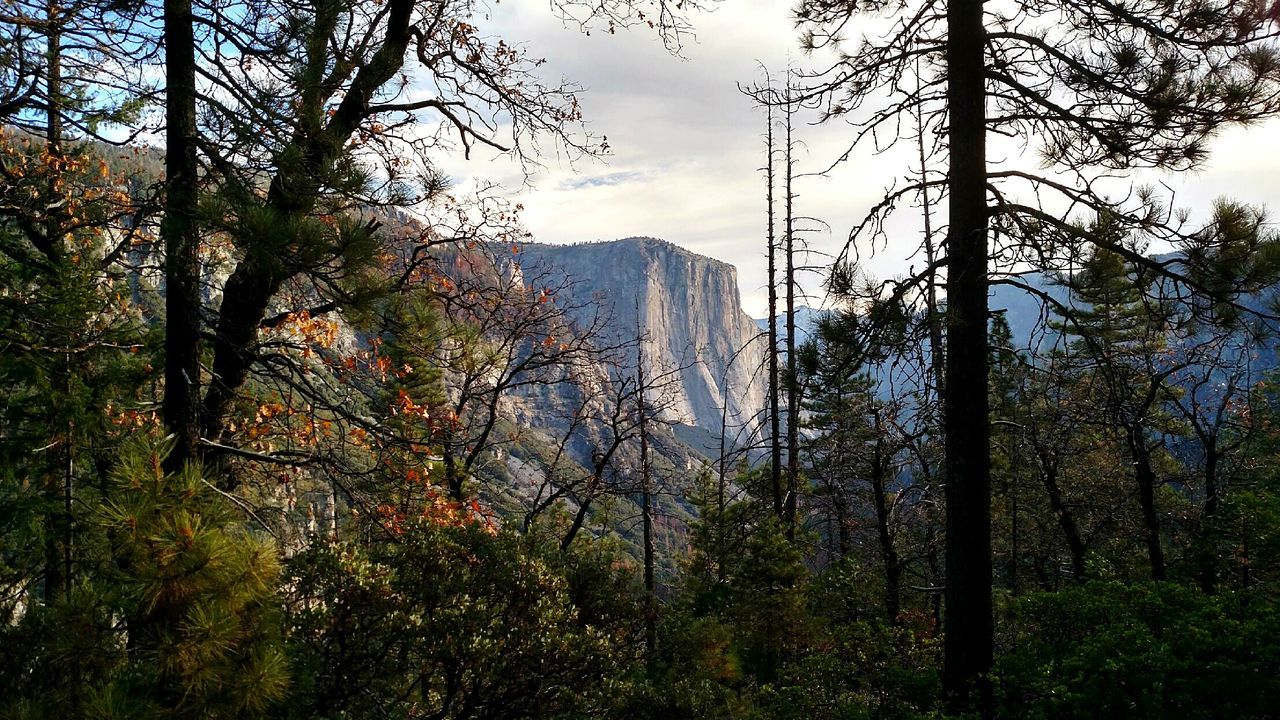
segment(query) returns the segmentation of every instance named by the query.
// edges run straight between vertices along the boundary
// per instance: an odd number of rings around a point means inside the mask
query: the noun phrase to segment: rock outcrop
[[[666,241],[642,236],[612,241],[571,245],[530,244],[522,247],[519,254],[521,266],[555,269],[574,279],[573,300],[596,298],[613,311],[612,329],[618,338],[635,337],[638,328],[646,339],[644,350],[650,372],[678,369],[680,381],[672,412],[676,421],[718,433],[726,401],[730,427],[756,424],[765,404],[766,384],[761,370],[765,357],[765,343],[751,317],[742,308],[735,266],[687,250]]]

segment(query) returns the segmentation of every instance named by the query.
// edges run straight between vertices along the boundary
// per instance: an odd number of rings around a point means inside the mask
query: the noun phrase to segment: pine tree
[[[124,449],[105,493],[103,523],[117,571],[103,580],[105,596],[124,617],[129,661],[116,680],[98,692],[93,702],[104,716],[135,703],[162,717],[262,717],[272,704],[284,698],[288,685],[287,664],[280,641],[279,610],[276,592],[279,568],[274,547],[262,538],[244,529],[237,509],[207,481],[192,463],[177,473],[166,473],[161,462],[168,450],[154,445]]]
[[[882,231],[885,215],[926,182],[947,193],[947,346],[944,419],[948,529],[944,682],[953,710],[991,712],[989,688],[984,678],[994,659],[990,511],[990,434],[987,384],[988,293],[994,269],[992,259],[1048,261],[1042,228],[1070,229],[1078,218],[1061,216],[1057,208],[1068,206],[1092,213],[1115,212],[1128,227],[1155,230],[1170,241],[1186,236],[1186,231],[1149,190],[1110,198],[1111,179],[1140,169],[1184,170],[1204,163],[1210,140],[1224,127],[1256,121],[1280,112],[1280,68],[1272,12],[1255,3],[1206,4],[1197,0],[1016,2],[1005,12],[979,0],[950,0],[943,11],[923,1],[901,5],[890,22],[867,34],[847,33],[859,13],[880,11],[885,5],[812,1],[797,8],[807,48],[831,48],[839,58],[806,89],[806,96],[821,101],[829,119],[853,124],[854,142],[880,145],[889,127],[899,127],[904,114],[921,113],[945,126],[945,181],[922,181],[893,189],[850,234],[850,244]],[[1009,135],[1043,161],[1039,168],[1028,168],[1018,156],[1000,159],[987,153],[987,137]],[[1176,269],[1110,246],[1150,270],[1194,291]],[[930,69],[924,83],[906,82],[923,64]],[[1106,238],[1092,236],[1088,241],[1108,246]]]
[[[883,606],[887,623],[898,624],[901,612],[904,566],[898,547],[901,509],[897,502],[903,444],[895,425],[900,409],[896,400],[877,396],[877,385],[859,348],[859,316],[847,311],[824,319],[817,328],[817,336],[802,347],[800,367],[805,386],[814,388],[804,404],[806,423],[814,437],[805,443],[805,450],[812,459],[809,470],[836,519],[836,544],[841,557],[851,554],[856,546],[873,545],[883,584]],[[871,526],[871,539],[856,539],[858,526]]]
[[[1057,326],[1076,338],[1070,348],[1072,362],[1063,363],[1103,411],[1104,420],[1118,433],[1132,464],[1152,580],[1164,580],[1166,571],[1161,514],[1156,502],[1161,484],[1158,467],[1158,452],[1163,444],[1162,435],[1173,430],[1170,416],[1163,406],[1177,393],[1170,378],[1188,362],[1167,352],[1167,332],[1176,319],[1168,301],[1148,291],[1149,279],[1117,252],[1107,247],[1094,247],[1087,256],[1080,271],[1065,281],[1082,307],[1075,307]],[[1131,242],[1105,215],[1090,228],[1093,235],[1110,238],[1113,246],[1128,247]]]
[[[207,718],[261,717],[287,693],[288,673],[280,633],[277,587],[279,570],[273,545],[243,527],[236,508],[190,465],[177,475],[164,472],[161,463],[169,448],[149,439],[133,441],[121,448],[108,478],[95,492],[82,491],[80,501],[94,510],[81,529],[78,555],[82,560],[73,590],[52,607],[29,609],[16,624],[5,628],[5,641],[21,642],[28,652],[0,660],[0,678],[6,679],[0,710],[6,717]]]
[[[1001,313],[993,318],[989,332],[991,346],[990,379],[993,449],[992,468],[993,484],[997,485],[993,518],[993,538],[997,546],[996,555],[1002,550],[1008,554],[1004,564],[1005,580],[1015,596],[1020,592],[1020,554],[1022,542],[1021,509],[1025,493],[1021,486],[1023,458],[1022,433],[1016,418],[1019,398],[1018,393],[1026,375],[1027,360],[1013,347],[1012,330],[1005,316]],[[1004,530],[1004,538],[994,536]]]

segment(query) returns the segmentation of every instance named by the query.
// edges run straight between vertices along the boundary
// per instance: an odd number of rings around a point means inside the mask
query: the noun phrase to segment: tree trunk
[[[165,357],[165,387],[162,410],[165,426],[175,439],[175,446],[165,462],[166,470],[175,471],[197,456],[200,433],[199,414],[199,336],[200,314],[198,236],[196,212],[198,200],[197,190],[195,49],[192,0],[164,0],[164,37],[166,72],[166,155],[165,214],[160,228],[165,248],[166,312]]]
[[[1215,545],[1216,535],[1215,521],[1221,500],[1222,492],[1218,476],[1219,454],[1216,444],[1206,443],[1205,452],[1205,502],[1201,519],[1201,546],[1199,561],[1199,583],[1204,594],[1215,594],[1218,576],[1217,550]]]
[[[841,559],[848,557],[853,552],[853,539],[851,535],[851,523],[847,498],[843,488],[834,482],[827,482],[827,492],[830,499],[831,511],[831,520],[835,523],[836,529],[837,552]]]
[[[1041,479],[1049,499],[1051,508],[1067,543],[1071,558],[1074,580],[1078,583],[1084,582],[1086,571],[1086,549],[1073,516],[1063,499],[1062,493],[1057,480],[1057,466],[1042,460]]]
[[[43,596],[46,605],[52,605],[58,598],[68,596],[71,588],[72,506],[74,450],[73,445],[74,422],[68,416],[61,445],[62,472],[51,471],[46,484],[48,515],[47,533],[45,537],[45,570]],[[46,149],[51,162],[57,163],[61,155],[62,125],[60,98],[62,94],[61,43],[61,29],[57,6],[51,2],[46,9],[48,22],[46,88],[47,101]],[[64,257],[61,251],[65,213],[49,208],[44,229],[45,243],[52,259]],[[60,371],[66,394],[70,395],[72,388],[73,361],[69,353],[64,355]],[[58,194],[57,179],[63,169],[56,165],[52,169],[48,190],[48,204],[53,204]],[[75,340],[69,335],[60,341],[69,347]],[[56,275],[51,280],[56,283],[64,283],[64,278]],[[61,511],[53,510],[61,504]]]
[[[452,441],[447,441],[442,444],[442,462],[444,470],[446,489],[451,500],[461,503],[464,499],[463,490],[464,478],[457,465],[457,460]]]
[[[391,0],[387,3],[385,35],[377,49],[358,70],[324,128],[299,134],[291,141],[290,150],[297,152],[301,162],[277,169],[267,190],[265,209],[275,214],[277,222],[288,223],[312,210],[320,196],[319,181],[342,155],[347,138],[367,119],[373,99],[382,86],[401,71],[406,51],[412,39],[414,0]],[[254,342],[272,297],[299,268],[289,266],[294,257],[287,255],[266,263],[249,255],[240,262],[225,283],[222,302],[214,328],[212,382],[198,415],[205,435],[215,440],[221,437],[234,396],[246,380],[255,356]],[[190,20],[190,0],[166,0],[166,5],[185,6]],[[189,21],[185,48],[193,53]],[[194,90],[191,107],[192,125],[194,133]],[[234,488],[234,478],[226,483],[225,488]],[[170,109],[172,113],[173,89],[170,85]],[[194,149],[190,160],[195,168]],[[253,237],[240,239],[252,243]],[[166,11],[166,34],[169,21]]]
[[[656,629],[657,613],[652,506],[651,469],[649,462],[646,408],[643,337],[637,325],[637,392],[638,430],[640,445],[640,460],[642,503],[643,573],[647,607],[645,615],[646,629],[645,641],[648,658],[653,658],[657,648],[657,638]]]
[[[1016,596],[1020,594],[1019,573],[1020,531],[1019,524],[1019,487],[1017,455],[1018,449],[1015,444],[1013,451],[1013,461],[1010,468],[1010,475],[1008,487],[1008,494],[1011,498],[1010,503],[1010,558],[1009,562],[1010,584],[1010,592]]]
[[[792,119],[794,108],[790,95],[791,91],[790,73],[788,74],[785,125],[785,270],[786,295],[787,427],[787,490],[785,508],[785,526],[788,539],[794,538],[797,520],[797,508],[799,485],[799,450],[798,433],[800,400],[796,365],[795,308],[795,290],[793,192]]]
[[[640,437],[641,441],[643,546],[644,583],[648,608],[646,615],[646,648],[651,657],[656,649],[656,604],[655,551],[653,532],[652,494],[647,457],[647,433],[642,431]]]
[[[937,309],[937,273],[934,267],[937,257],[933,236],[931,200],[927,183],[926,163],[927,159],[924,138],[924,124],[921,106],[917,104],[916,111],[917,133],[916,137],[922,184],[920,192],[923,221],[923,245],[926,252],[926,260],[930,269],[927,276],[926,293],[926,311],[930,348],[930,365],[934,387],[934,396],[937,402],[941,402],[945,385],[945,374],[942,324]],[[920,79],[917,62],[917,83]]]
[[[1165,560],[1163,554],[1161,539],[1161,525],[1155,502],[1157,479],[1151,464],[1150,453],[1140,428],[1131,427],[1126,430],[1126,436],[1134,465],[1135,478],[1138,488],[1138,493],[1144,528],[1144,537],[1147,548],[1152,580],[1162,581],[1167,578]]]
[[[651,658],[656,650],[656,592],[652,500],[650,469],[648,458],[648,437],[644,417],[644,403],[642,398],[640,405],[641,418],[639,431],[641,460],[644,583],[648,608],[646,614],[646,648]]]
[[[771,99],[766,105],[767,117],[766,143],[767,147],[767,189],[768,295],[768,360],[770,439],[770,475],[775,515],[781,520],[783,516],[782,445],[780,416],[777,308],[776,247],[774,212],[774,149]]]
[[[894,625],[898,624],[900,611],[901,575],[901,565],[894,543],[891,528],[890,506],[886,494],[886,480],[887,470],[882,463],[877,463],[871,474],[871,481],[874,498],[879,547],[883,565],[885,585],[884,596],[886,615],[890,623]]]
[[[984,715],[990,715],[990,694],[986,676],[992,666],[993,644],[988,371],[989,357],[987,345],[988,295],[983,2],[979,0],[949,0],[946,56],[949,115],[949,207],[947,251],[947,346],[944,414],[946,498],[946,570],[943,687],[952,711],[978,710]]]
[[[593,470],[593,474],[589,480],[586,493],[579,498],[579,506],[568,530],[563,537],[559,547],[562,552],[567,552],[577,535],[585,524],[590,508],[602,478],[604,467],[600,465],[596,465]],[[529,526],[526,520],[526,532]]]

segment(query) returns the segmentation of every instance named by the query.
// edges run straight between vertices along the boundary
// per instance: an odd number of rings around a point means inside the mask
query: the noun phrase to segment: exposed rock
[[[577,300],[595,295],[612,308],[614,333],[620,338],[635,336],[637,326],[647,339],[645,351],[650,373],[677,367],[681,381],[672,419],[719,433],[724,403],[728,403],[728,421],[731,426],[756,423],[765,404],[766,382],[760,370],[765,360],[765,342],[751,317],[742,308],[735,266],[689,251],[664,240],[636,236],[614,241],[571,245],[532,244],[521,247],[520,261],[526,268],[536,265],[559,269],[577,282],[572,291]]]

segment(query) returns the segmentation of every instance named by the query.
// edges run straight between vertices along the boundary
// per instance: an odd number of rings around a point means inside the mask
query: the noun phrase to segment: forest
[[[543,49],[493,31],[497,0],[6,0],[0,12],[0,719],[431,718],[435,719],[1278,718],[1280,713],[1280,234],[1263,207],[1228,197],[1184,208],[1165,180],[1205,168],[1221,135],[1280,116],[1280,3],[1257,0],[791,0],[794,64],[740,80],[759,132],[759,235],[734,239],[767,266],[768,318],[746,330],[735,284],[725,318],[683,317],[710,305],[678,304],[733,270],[698,263],[651,239],[565,246],[592,272],[644,287],[609,304],[526,229],[523,204],[495,182],[458,183],[447,168],[473,157],[505,157],[532,181],[545,162],[609,157],[608,129],[592,126],[581,86],[544,71]],[[812,268],[798,156],[811,127],[839,128],[849,149],[907,158],[894,176],[863,179],[885,192],[851,227],[831,227],[842,249]],[[746,0],[550,0],[533,8],[584,34],[643,34],[675,54],[694,40],[700,18]],[[876,278],[868,262],[887,251],[910,255],[910,269]],[[804,272],[822,276],[823,309],[805,308]],[[689,277],[627,269],[622,252]]]

